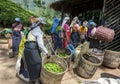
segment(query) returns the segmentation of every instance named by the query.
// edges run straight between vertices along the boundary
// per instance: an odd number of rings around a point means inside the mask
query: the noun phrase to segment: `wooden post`
[[[61,6],[61,21],[63,21],[63,18],[64,18],[64,8],[63,5]],[[63,4],[63,3],[62,3]]]
[[[102,22],[101,22],[104,27],[105,20],[104,22],[105,19],[104,16],[105,8],[106,0],[104,0],[103,5],[102,16]]]

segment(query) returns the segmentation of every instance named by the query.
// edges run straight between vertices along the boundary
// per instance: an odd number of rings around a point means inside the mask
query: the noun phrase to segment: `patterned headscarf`
[[[70,27],[74,27],[72,26],[78,21],[78,17],[74,17],[71,23]]]
[[[84,21],[83,24],[84,27],[88,27],[88,22],[86,21]]]
[[[62,26],[60,27],[64,28],[65,23],[70,19],[69,17],[65,17],[62,23]]]

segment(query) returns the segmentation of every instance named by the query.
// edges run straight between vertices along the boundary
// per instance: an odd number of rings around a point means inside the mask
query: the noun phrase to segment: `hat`
[[[44,24],[46,24],[45,20],[43,18],[39,17],[37,18],[39,23]]]
[[[15,21],[20,22],[20,18],[16,17],[18,18],[15,18]]]
[[[31,28],[35,28],[36,27],[40,24],[46,24],[46,23],[43,18],[39,17],[40,18],[36,18],[36,22],[34,22],[32,26],[31,27]]]

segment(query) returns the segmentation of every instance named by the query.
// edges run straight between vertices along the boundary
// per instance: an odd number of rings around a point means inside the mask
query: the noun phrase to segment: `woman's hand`
[[[52,55],[46,54],[47,58],[50,58],[51,56]]]

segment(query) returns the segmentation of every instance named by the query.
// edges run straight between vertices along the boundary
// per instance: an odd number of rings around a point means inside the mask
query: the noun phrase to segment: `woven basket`
[[[105,50],[104,60],[103,61],[103,65],[110,68],[118,68],[120,63],[120,52],[113,51],[107,50]]]
[[[108,43],[112,41],[114,37],[115,33],[114,30],[108,28],[102,27],[104,26],[99,26],[96,31],[95,36],[95,38],[96,36],[98,40],[104,41]]]
[[[59,58],[63,59],[67,62],[68,66],[69,67],[71,60],[71,53],[68,49],[62,48],[61,49],[57,49],[56,53]],[[66,53],[69,55],[65,57],[61,57],[57,54],[59,53],[61,53],[59,52]]]
[[[98,50],[93,49],[91,52],[91,55],[97,57],[101,62],[102,64],[103,62],[104,56],[104,52],[105,51],[101,50],[96,49]]]
[[[101,64],[100,60],[93,56],[90,56],[86,54],[82,55],[84,56],[81,56],[79,63],[79,64],[76,69],[76,71],[77,75],[82,77],[85,78],[91,78],[95,73],[97,69],[97,67],[101,65]]]
[[[45,57],[44,58],[42,62],[42,67],[41,72],[40,79],[43,84],[61,84],[61,81],[65,73],[68,69],[67,62],[66,64],[65,60],[61,59],[56,56],[53,56],[49,58],[49,59]],[[48,62],[52,63],[50,62],[55,63],[62,67],[63,71],[64,72],[58,73],[56,73],[50,72],[44,68],[44,66],[46,63],[50,63]]]

